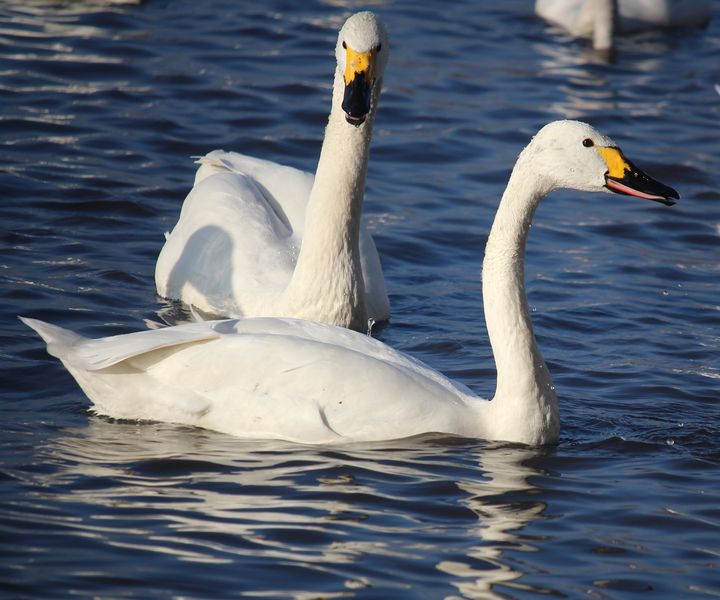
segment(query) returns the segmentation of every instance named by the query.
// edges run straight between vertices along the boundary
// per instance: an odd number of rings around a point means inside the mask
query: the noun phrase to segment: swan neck
[[[527,238],[535,211],[540,201],[551,189],[551,184],[533,170],[531,153],[525,151],[519,158],[500,203],[487,243],[482,275],[484,309],[488,332],[497,370],[497,385],[493,403],[507,420],[509,428],[521,429],[526,426],[527,430],[513,432],[525,441],[544,443],[556,436],[559,429],[559,418],[554,388],[550,375],[534,336],[524,281],[524,261]]]
[[[367,313],[359,246],[360,228],[371,137],[375,108],[374,104],[365,122],[357,128],[346,122],[341,106],[344,86],[342,74],[338,72],[335,78],[332,106],[324,138],[313,186],[308,201],[303,239],[293,276],[285,294],[285,301],[296,306],[295,313],[303,318],[325,321],[359,330],[365,330],[367,326]]]

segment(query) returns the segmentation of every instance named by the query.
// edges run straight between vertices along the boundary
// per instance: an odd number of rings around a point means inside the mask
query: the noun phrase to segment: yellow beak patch
[[[372,81],[376,50],[372,50],[365,52],[357,52],[348,46],[346,48],[346,65],[344,73],[344,81],[346,86],[350,84],[358,73],[365,73],[365,78],[367,82]]]
[[[623,179],[626,173],[632,171],[632,168],[623,156],[619,148],[613,147],[605,147],[597,146],[596,149],[604,160],[608,167],[608,176],[618,179]]]

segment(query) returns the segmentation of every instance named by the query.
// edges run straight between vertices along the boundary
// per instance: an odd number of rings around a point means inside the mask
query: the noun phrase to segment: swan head
[[[342,79],[343,93],[341,106],[347,122],[356,127],[361,126],[366,120],[377,100],[389,54],[389,43],[385,25],[371,12],[358,12],[348,18],[339,33],[336,48],[338,72]]]
[[[541,129],[526,149],[530,155],[531,163],[541,177],[546,178],[550,189],[565,188],[596,192],[601,191],[633,196],[660,202],[670,207],[679,197],[677,191],[650,177],[626,158],[618,146],[608,137],[601,134],[590,125],[577,121],[564,120],[550,123]]]

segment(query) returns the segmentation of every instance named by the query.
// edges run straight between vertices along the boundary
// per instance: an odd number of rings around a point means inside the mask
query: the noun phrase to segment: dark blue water
[[[538,339],[555,379],[563,413],[560,445],[544,449],[435,438],[364,446],[315,448],[276,442],[247,442],[216,433],[164,424],[116,422],[88,415],[89,402],[37,337],[14,318],[19,314],[42,318],[95,336],[134,331],[166,307],[154,296],[154,260],[193,180],[192,157],[216,148],[232,149],[314,171],[328,110],[336,31],[355,6],[341,2],[151,1],[126,5],[6,0],[0,7],[0,353],[0,590],[8,597],[340,598],[717,597],[720,593],[720,97],[720,2],[708,29],[643,34],[620,41],[615,64],[606,64],[572,39],[532,17],[532,1],[372,3],[391,31],[392,53],[373,142],[366,207],[384,264],[394,314],[381,339],[429,363],[488,397],[493,393],[494,370],[482,316],[479,276],[485,238],[514,158],[544,122],[565,116],[589,121],[621,144],[627,156],[683,194],[675,208],[618,196],[556,193],[538,210],[528,249],[527,284]]]

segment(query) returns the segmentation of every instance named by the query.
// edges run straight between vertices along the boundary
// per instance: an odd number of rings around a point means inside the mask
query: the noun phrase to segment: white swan
[[[616,192],[672,204],[678,193],[646,176],[629,162],[612,142],[584,123],[559,120],[544,127],[520,155],[499,206],[487,244],[482,276],[485,316],[497,369],[497,386],[494,400],[486,401],[426,366],[365,335],[330,325],[294,319],[262,318],[201,322],[92,340],[41,321],[22,319],[46,340],[49,353],[60,359],[94,403],[94,412],[116,418],[166,421],[203,427],[243,437],[277,438],[308,443],[388,440],[432,432],[536,444],[556,442],[559,431],[558,405],[551,378],[534,337],[524,287],[524,250],[533,214],[541,199],[555,188]]]
[[[575,37],[591,38],[595,50],[610,50],[613,46],[613,38],[616,33],[629,33],[658,28],[701,26],[709,22],[712,8],[710,0],[536,0],[535,12],[547,21],[560,25]]]
[[[223,316],[287,316],[315,320],[366,332],[368,320],[383,321],[389,319],[389,304],[379,258],[370,234],[360,225],[372,127],[389,51],[386,27],[370,11],[351,15],[339,32],[336,48],[337,67],[334,79],[331,111],[315,176],[275,163],[231,152],[215,151],[200,159],[193,189],[184,202],[178,222],[168,237],[157,261],[155,277],[159,296],[179,299],[206,312]]]

